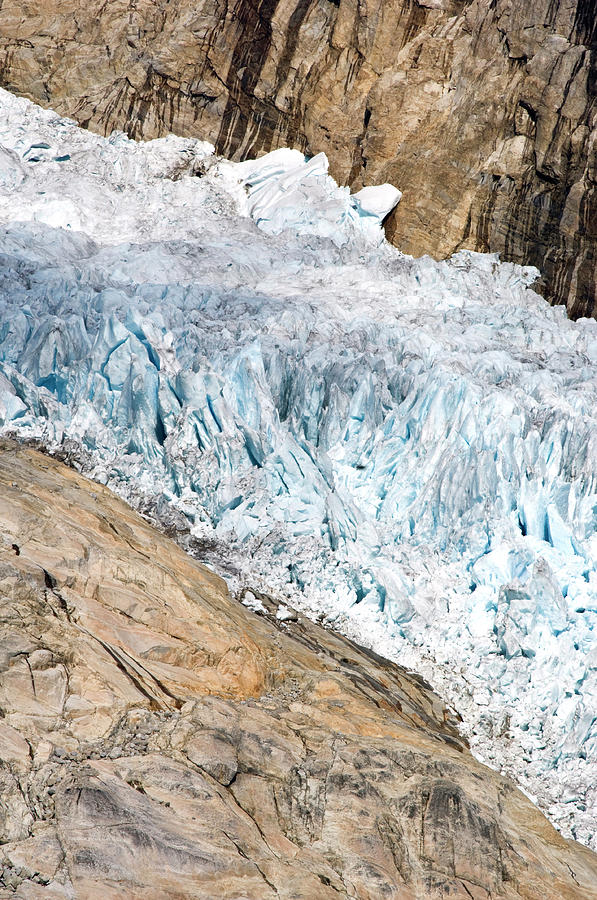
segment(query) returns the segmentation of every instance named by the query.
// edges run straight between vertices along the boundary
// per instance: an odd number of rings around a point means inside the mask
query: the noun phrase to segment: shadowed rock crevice
[[[261,124],[264,110],[262,104],[255,103],[254,92],[271,47],[272,35],[272,19],[280,0],[238,0],[233,12],[238,34],[225,80],[229,93],[216,142],[222,154],[232,158],[244,143],[247,155],[271,148],[258,145],[252,134],[265,130]]]

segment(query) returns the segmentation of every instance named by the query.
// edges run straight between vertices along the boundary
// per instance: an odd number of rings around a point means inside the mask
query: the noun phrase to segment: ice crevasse
[[[192,536],[209,548],[234,587],[253,586],[336,623],[364,643],[426,674],[462,714],[474,747],[486,760],[513,773],[565,831],[596,847],[597,775],[597,422],[597,321],[572,322],[531,290],[537,270],[501,263],[493,256],[462,252],[445,262],[406,257],[385,242],[380,223],[401,196],[390,184],[351,194],[328,176],[326,158],[283,149],[239,165],[218,159],[209,144],[174,137],[138,144],[118,133],[102,139],[22,99],[0,91],[0,429],[73,450],[84,469],[163,520],[186,520]]]

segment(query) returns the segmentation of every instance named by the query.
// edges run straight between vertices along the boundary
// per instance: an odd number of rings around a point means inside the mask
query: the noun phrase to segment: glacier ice
[[[22,99],[0,92],[0,428],[57,447],[74,449],[85,470],[158,516],[183,515],[195,540],[214,545],[233,587],[267,589],[283,601],[333,622],[367,645],[425,674],[462,714],[475,751],[515,776],[565,831],[596,847],[595,822],[597,806],[597,427],[597,321],[569,322],[562,308],[551,308],[530,288],[537,272],[464,251],[445,262],[406,257],[384,242],[381,221],[401,195],[392,186],[369,187],[352,196],[328,176],[326,159],[283,149],[240,165],[217,159],[207,143],[171,137],[141,145],[118,133],[102,139]]]

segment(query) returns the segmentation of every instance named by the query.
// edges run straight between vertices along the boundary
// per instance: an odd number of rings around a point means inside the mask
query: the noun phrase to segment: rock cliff
[[[597,178],[596,86],[597,82],[597,17],[594,0],[537,1],[505,0],[245,0],[230,4],[214,0],[112,0],[43,0],[0,3],[0,84],[60,110],[101,133],[124,128],[131,136],[149,138],[172,132],[214,140],[218,152],[240,159],[283,144],[330,156],[334,177],[353,186],[390,181],[404,190],[404,199],[389,223],[389,237],[407,253],[444,256],[459,248],[499,251],[505,259],[537,265],[544,274],[544,291],[552,301],[566,304],[572,317],[596,314]]]
[[[0,897],[27,900],[210,898],[364,898],[525,898],[590,900],[597,897],[597,858],[579,845],[564,841],[514,785],[474,760],[457,732],[455,719],[421,679],[289,612],[262,596],[262,614],[252,613],[228,594],[224,584],[112,495],[51,458],[4,442],[0,456]]]

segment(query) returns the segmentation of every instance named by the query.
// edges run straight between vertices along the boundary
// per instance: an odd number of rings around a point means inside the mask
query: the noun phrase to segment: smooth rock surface
[[[121,900],[315,898],[497,898],[589,900],[597,896],[597,857],[580,846],[562,839],[512,783],[474,761],[456,729],[456,720],[421,679],[305,620],[279,623],[272,599],[262,596],[267,613],[252,614],[226,592],[225,584],[155,530],[104,487],[93,484],[55,460],[4,441],[0,451],[0,640],[6,654],[0,674],[0,746],[10,748],[0,756],[0,897]]]
[[[597,241],[596,16],[594,0],[538,1],[517,0],[388,0],[362,3],[355,0],[243,0],[230,6],[211,0],[138,0],[134,3],[98,0],[17,0],[0,7],[0,83],[73,117],[103,134],[122,128],[134,137],[152,138],[169,132],[212,140],[221,154],[243,159],[285,145],[313,154],[324,151],[330,159],[334,178],[355,188],[387,181],[404,189],[404,200],[390,221],[389,236],[406,253],[446,256],[460,248],[498,252],[506,259],[540,267],[546,295],[575,317],[596,314],[596,253]]]

